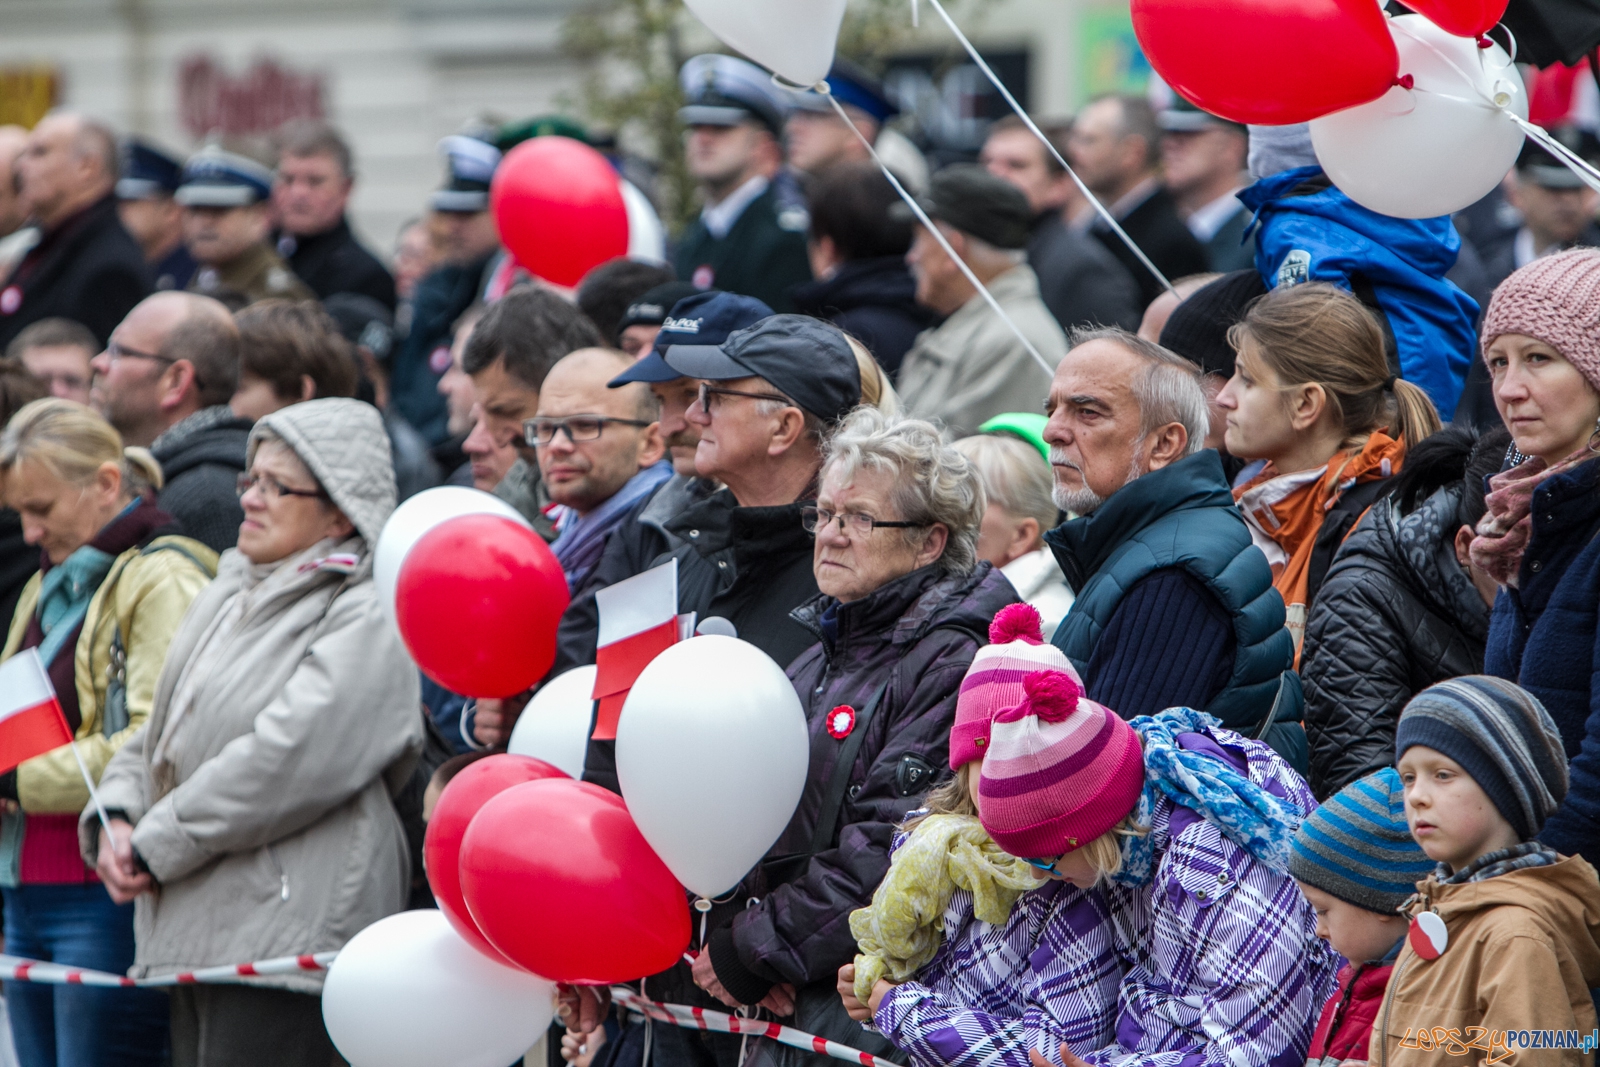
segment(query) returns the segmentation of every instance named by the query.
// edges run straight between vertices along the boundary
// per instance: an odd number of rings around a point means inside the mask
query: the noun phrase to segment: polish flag
[[[29,649],[15,655],[0,665],[0,774],[13,769],[22,762],[72,742],[72,734],[65,720],[54,689],[36,649]]]
[[[629,690],[646,665],[665,649],[680,640],[680,623],[677,611],[677,559],[596,592],[599,617],[596,680],[592,695],[599,703],[592,738],[598,740],[613,740],[616,735],[616,725]]]

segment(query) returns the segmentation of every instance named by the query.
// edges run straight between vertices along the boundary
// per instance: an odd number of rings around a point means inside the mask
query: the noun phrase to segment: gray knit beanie
[[[1416,744],[1434,749],[1458,763],[1477,782],[1524,842],[1535,838],[1566,795],[1568,787],[1567,757],[1560,733],[1546,709],[1532,694],[1510,681],[1485,675],[1468,675],[1428,687],[1414,697],[1401,712],[1396,732],[1396,760]]]
[[[1248,146],[1247,165],[1251,177],[1257,180],[1264,179],[1285,171],[1319,164],[1313,147],[1308,123],[1284,126],[1268,126],[1252,125],[1248,127]]]

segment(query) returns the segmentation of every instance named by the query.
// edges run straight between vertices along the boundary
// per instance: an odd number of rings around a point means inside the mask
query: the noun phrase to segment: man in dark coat
[[[1083,326],[1115,326],[1132,330],[1138,327],[1140,290],[1122,263],[1094,238],[1070,229],[1062,213],[1071,191],[1071,179],[1054,157],[1019,118],[1010,115],[993,124],[979,159],[992,174],[1018,187],[1027,197],[1034,216],[1027,243],[1028,262],[1038,277],[1041,297],[1064,331]]]
[[[1578,246],[1600,246],[1600,227],[1595,220],[1600,195],[1589,188],[1578,175],[1544,149],[1529,140],[1522,151],[1506,194],[1507,202],[1521,214],[1522,226],[1483,258],[1491,289],[1520,267],[1540,257]],[[1600,158],[1600,146],[1592,134],[1562,131],[1576,152],[1591,159]]]
[[[1212,272],[1226,273],[1254,266],[1254,242],[1245,234],[1253,215],[1235,195],[1248,184],[1246,126],[1218,118],[1177,97],[1173,106],[1159,113],[1163,181],[1189,231],[1204,244]]]
[[[280,228],[275,245],[296,275],[321,299],[337,293],[355,293],[371,297],[393,312],[396,302],[394,278],[376,257],[357,240],[348,223],[346,211],[354,180],[353,158],[349,145],[336,129],[324,121],[306,120],[289,123],[280,134],[280,151],[272,196]]]
[[[134,308],[114,332],[107,350],[95,357],[91,404],[118,430],[126,444],[148,447],[164,469],[165,481],[157,503],[183,525],[184,532],[219,552],[235,546],[243,516],[236,489],[237,477],[246,467],[246,444],[251,422],[234,415],[228,406],[238,382],[239,334],[231,315],[219,301],[193,293],[169,291],[154,294]]]
[[[484,141],[463,135],[454,135],[441,140],[439,148],[447,163],[450,176],[445,186],[433,194],[429,204],[445,227],[444,263],[420,281],[412,301],[410,328],[394,359],[390,386],[393,405],[430,443],[437,444],[448,438],[448,404],[438,390],[438,382],[451,365],[451,344],[455,322],[481,295],[488,271],[499,247],[499,237],[488,204],[489,184],[501,157],[499,150]]]
[[[120,169],[116,141],[105,125],[70,112],[54,112],[42,119],[30,135],[25,150],[15,166],[22,200],[42,236],[0,287],[0,348],[25,327],[44,318],[63,317],[85,324],[103,344],[130,309],[152,290],[152,280],[142,250],[118,219],[113,189]]]
[[[1172,197],[1160,182],[1159,128],[1151,105],[1140,97],[1104,95],[1088,104],[1076,118],[1069,139],[1069,161],[1092,192],[1096,195],[1127,234],[1169,281],[1211,269],[1205,249],[1180,218]],[[1088,228],[1127,269],[1140,289],[1140,312],[1165,288],[1097,213]]]
[[[792,310],[790,290],[812,278],[805,243],[808,220],[806,207],[791,179],[779,173],[783,155],[779,141],[788,107],[766,72],[748,62],[724,54],[694,56],[682,69],[681,80],[687,103],[678,116],[688,128],[687,165],[705,200],[704,209],[679,240],[675,260],[677,275],[703,289],[715,288],[756,297],[781,312]]]
[[[183,241],[183,210],[174,197],[182,182],[182,162],[153,145],[137,139],[131,139],[123,144],[122,173],[116,185],[119,218],[140,246],[155,278],[157,290],[186,289],[199,266]]]

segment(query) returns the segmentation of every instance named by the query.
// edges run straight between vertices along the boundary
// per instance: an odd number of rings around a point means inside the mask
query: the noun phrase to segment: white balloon
[[[800,700],[782,669],[759,648],[736,638],[709,634],[679,642],[657,656],[640,673],[625,702],[617,728],[616,766],[623,797],[641,833],[682,884],[700,896],[713,897],[732,889],[763,856],[789,823],[805,786],[809,764],[809,734]]]
[[[1393,17],[1390,29],[1400,56],[1400,72],[1415,80],[1412,90],[1396,85],[1377,100],[1310,121],[1310,131],[1317,158],[1333,183],[1354,201],[1374,211],[1397,218],[1432,218],[1463,209],[1489,193],[1514,165],[1525,136],[1506,111],[1526,119],[1528,103],[1522,79],[1501,46],[1479,49],[1474,39],[1453,36],[1418,14]]]
[[[398,506],[384,526],[374,553],[374,580],[385,610],[393,621],[395,595],[400,569],[406,555],[417,541],[439,523],[463,515],[488,513],[509,518],[531,528],[531,524],[511,505],[490,493],[463,486],[443,486],[423,491],[409,498]]]
[[[836,44],[847,0],[686,0],[689,9],[720,39],[758,63],[794,83],[808,87],[826,78],[833,63]]]
[[[343,1057],[354,1067],[500,1067],[519,1059],[551,1025],[554,985],[543,978],[496,963],[463,941],[437,909],[394,914],[366,928],[349,941],[331,965],[322,993],[323,1016],[329,1035]]]
[[[622,195],[628,223],[628,258],[657,265],[665,265],[666,237],[664,228],[653,206],[643,192],[626,179],[619,179],[619,185]]]
[[[507,745],[508,753],[545,760],[577,780],[582,778],[593,712],[592,694],[598,668],[590,664],[570,670],[544,685],[529,702],[518,719]]]

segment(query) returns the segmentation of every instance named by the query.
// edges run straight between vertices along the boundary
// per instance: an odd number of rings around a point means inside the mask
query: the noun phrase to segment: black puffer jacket
[[[1389,497],[1376,504],[1343,544],[1309,614],[1300,670],[1306,697],[1305,725],[1310,745],[1310,785],[1321,800],[1368,773],[1393,764],[1395,727],[1400,711],[1416,692],[1439,681],[1482,671],[1490,611],[1454,555],[1454,535],[1462,523],[1459,512],[1462,491],[1458,483],[1437,490],[1408,515],[1400,516],[1398,499]]]
[[[758,1002],[776,982],[832,987],[837,969],[852,959],[856,950],[847,915],[866,904],[887,870],[894,829],[937,778],[948,777],[948,741],[961,682],[997,611],[1018,599],[1008,580],[985,562],[968,575],[950,578],[937,566],[926,567],[887,584],[861,600],[843,604],[821,595],[792,613],[818,640],[787,670],[805,707],[812,746],[807,785],[790,825],[737,896],[761,898],[711,935],[709,947],[717,976],[729,993],[746,1003]],[[771,861],[808,852],[835,764],[850,735],[835,737],[829,730],[830,711],[845,704],[862,714],[881,689],[879,701],[855,756],[846,797],[823,850],[794,864]]]

